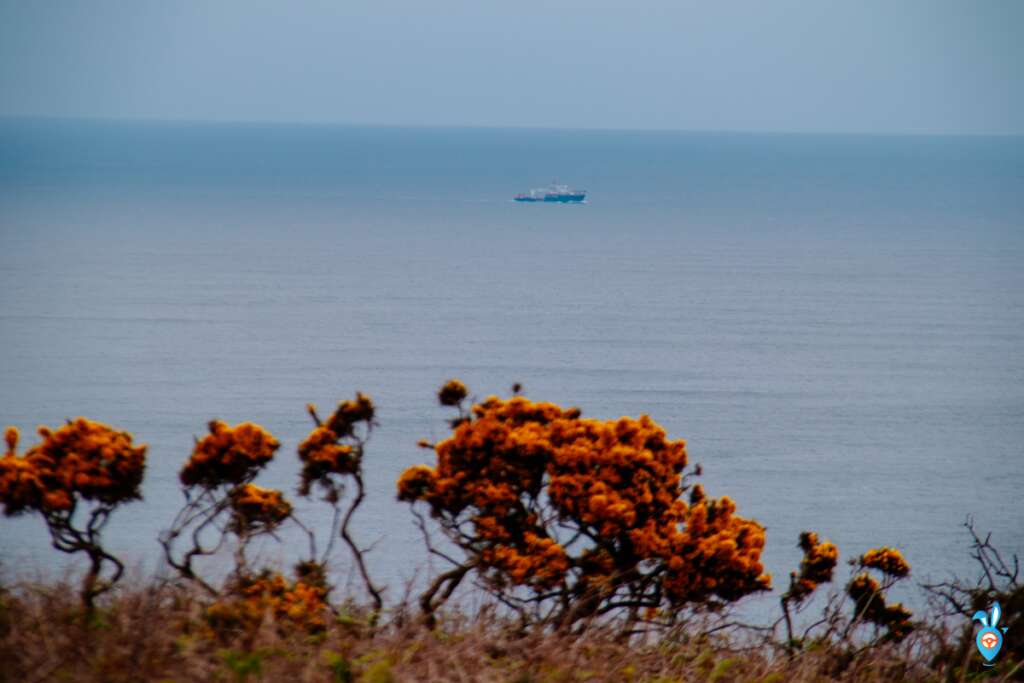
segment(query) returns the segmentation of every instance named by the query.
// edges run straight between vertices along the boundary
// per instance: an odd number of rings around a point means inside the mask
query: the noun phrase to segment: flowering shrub
[[[0,501],[4,506],[4,515],[13,516],[29,510],[58,510],[70,507],[70,498],[64,490],[48,491],[42,479],[42,474],[32,461],[25,457],[17,456],[16,451],[20,436],[16,427],[8,427],[5,431],[5,441],[7,448],[4,456],[0,461]]]
[[[550,605],[549,614],[562,624],[623,609],[634,615],[642,609],[733,601],[771,585],[760,561],[765,531],[758,523],[737,516],[731,499],[708,500],[699,487],[693,487],[690,503],[684,501],[687,458],[684,441],[668,439],[663,429],[647,416],[607,421],[582,418],[579,410],[515,397],[506,400],[492,397],[464,411],[465,386],[454,380],[440,389],[439,402],[460,408],[451,436],[432,447],[438,457],[436,467],[418,466],[407,469],[397,482],[399,500],[425,503],[447,537],[465,553],[465,563],[436,581],[420,602],[428,614],[434,609],[433,597],[446,581],[450,590],[472,568],[506,601],[537,612]]]
[[[775,625],[784,620],[787,634],[786,648],[799,648],[819,626],[825,630],[818,632],[817,641],[827,640],[838,634],[843,643],[865,623],[886,629],[884,635],[876,637],[874,642],[887,641],[898,642],[904,639],[914,628],[910,621],[912,614],[899,603],[885,604],[885,591],[910,574],[910,567],[898,550],[886,547],[871,550],[850,562],[855,568],[855,574],[847,584],[845,593],[853,602],[853,618],[843,617],[841,610],[843,596],[830,596],[822,617],[807,628],[801,638],[794,638],[791,606],[799,610],[802,604],[820,584],[831,582],[838,558],[837,548],[829,541],[819,542],[815,532],[806,531],[800,534],[799,547],[805,552],[798,572],[791,572],[789,589],[781,597],[782,616]],[[876,581],[866,570],[878,571],[883,582]]]
[[[303,465],[300,492],[307,496],[314,483],[323,483],[329,480],[329,474],[346,474],[352,471],[355,465],[353,458],[354,449],[348,445],[338,443],[339,436],[327,427],[317,426],[299,446],[298,453]]]
[[[317,414],[315,405],[307,404],[307,409],[316,426],[299,446],[298,453],[302,465],[300,495],[308,496],[313,486],[320,487],[328,499],[338,497],[343,479],[348,476],[354,476],[360,468],[363,449],[373,425],[375,410],[372,400],[358,391],[355,399],[340,402],[335,410],[326,421],[321,421]],[[357,435],[357,428],[362,425],[365,435]]]
[[[800,606],[817,588],[820,584],[831,582],[838,559],[838,550],[835,545],[828,541],[819,543],[817,533],[810,531],[800,533],[798,546],[804,553],[798,572],[790,572],[790,588],[781,596],[782,618],[785,622],[787,634],[787,647],[794,644],[793,626],[790,610],[791,605],[799,611]]]
[[[252,423],[244,423],[231,427],[222,421],[214,420],[209,423],[209,435],[197,441],[192,454],[180,473],[181,483],[187,487],[201,486],[208,489],[224,485],[237,485],[249,481],[270,462],[280,444],[270,433],[260,426]]]
[[[860,557],[859,564],[864,568],[876,569],[886,576],[897,578],[903,578],[909,575],[910,567],[897,549],[886,547],[871,549]]]
[[[819,544],[817,534],[806,530],[800,536],[798,545],[805,553],[800,565],[799,573],[791,572],[790,590],[786,593],[791,601],[800,602],[808,596],[822,583],[827,583],[831,581],[838,559],[838,551],[835,545],[827,540]]]
[[[113,510],[121,504],[141,498],[140,488],[145,468],[145,445],[133,445],[131,435],[85,418],[76,418],[54,431],[44,426],[37,430],[42,440],[20,457],[16,453],[19,437],[18,429],[9,426],[5,432],[6,451],[0,462],[0,500],[7,516],[33,511],[42,515],[49,529],[53,546],[65,553],[83,552],[90,558],[90,570],[84,577],[81,595],[86,606],[91,608],[95,597],[113,586],[123,574],[123,564],[102,547],[101,534]],[[106,579],[101,578],[106,565],[112,565],[112,574]]]
[[[18,430],[10,426],[5,432],[6,452],[0,463],[0,498],[9,516],[29,510],[45,512],[71,511],[77,499],[112,505],[141,497],[139,490],[145,466],[145,446],[133,446],[131,434],[118,432],[103,424],[79,417],[54,431],[46,427],[38,428],[42,441],[27,452],[24,457],[18,457],[15,452],[19,439]]]
[[[307,408],[315,427],[297,449],[302,467],[299,494],[308,497],[314,487],[322,493],[322,499],[333,507],[334,511],[329,543],[320,562],[325,563],[335,537],[341,537],[350,550],[364,584],[375,605],[376,614],[384,607],[381,592],[371,579],[363,557],[364,553],[353,538],[350,527],[354,514],[365,498],[365,487],[362,470],[365,447],[375,424],[375,406],[368,396],[358,392],[354,399],[340,402],[333,413],[325,420],[320,420],[315,405],[309,404]],[[355,491],[343,512],[341,505],[346,489],[346,481],[354,484]]]
[[[295,595],[309,595],[304,587],[314,575],[325,592],[324,569],[336,537],[342,538],[350,549],[378,612],[383,604],[380,592],[370,580],[361,552],[351,535],[349,523],[365,496],[361,467],[365,446],[374,423],[374,406],[370,398],[358,392],[355,399],[341,402],[327,420],[320,420],[312,403],[306,407],[314,422],[313,431],[298,445],[298,457],[301,464],[299,495],[310,496],[315,487],[334,510],[330,539],[322,555],[318,555],[315,534],[295,516],[293,508],[280,491],[259,487],[251,482],[271,461],[280,445],[276,438],[261,426],[246,422],[233,427],[216,420],[209,423],[209,435],[197,440],[193,452],[179,474],[186,503],[160,540],[168,562],[185,579],[196,582],[214,596],[222,593],[198,574],[193,561],[216,553],[233,539],[235,570],[227,591],[237,597],[240,590],[251,598],[253,591],[263,596],[267,583],[252,583],[245,548],[254,537],[270,533],[289,520],[306,533],[309,539],[309,558],[300,564],[299,583],[285,591],[269,591],[277,602],[305,604],[305,598],[292,600]],[[233,613],[254,606],[253,600],[240,604],[231,603],[225,609]],[[343,507],[346,482],[355,483],[355,493]],[[174,545],[184,535],[193,545],[182,553]]]
[[[296,628],[311,634],[323,632],[326,628],[329,609],[327,602],[328,588],[323,582],[312,581],[301,578],[289,582],[279,573],[266,571],[257,576],[239,578],[225,591],[225,595],[207,607],[205,614],[206,621],[215,636],[226,637],[238,632],[254,633],[268,616],[272,619],[283,634]]]
[[[449,407],[454,407],[459,405],[468,395],[468,390],[465,384],[457,379],[451,379],[443,385],[438,394],[438,399],[441,405]]]
[[[854,602],[854,621],[863,620],[887,629],[886,638],[897,642],[904,639],[915,628],[911,622],[912,613],[899,603],[886,604],[885,592],[898,581],[908,576],[911,568],[898,550],[886,547],[870,550],[856,560],[855,564],[861,571],[853,577],[847,586],[847,593]],[[881,584],[869,575],[868,568],[880,572],[882,580]]]
[[[232,522],[237,530],[271,530],[279,525],[292,514],[292,506],[284,498],[280,491],[260,487],[253,484],[245,484],[231,490],[230,499],[233,516]]]
[[[208,423],[209,434],[195,442],[194,449],[179,474],[186,502],[169,529],[159,536],[166,560],[181,576],[198,584],[215,596],[219,591],[199,576],[194,565],[195,559],[214,554],[224,546],[229,534],[237,538],[235,552],[236,576],[247,574],[245,550],[250,538],[272,531],[291,516],[292,508],[280,492],[256,486],[250,483],[272,459],[280,444],[271,433],[259,425],[247,422],[232,427],[218,419]],[[191,538],[192,546],[183,553],[176,552],[175,543],[183,534]]]

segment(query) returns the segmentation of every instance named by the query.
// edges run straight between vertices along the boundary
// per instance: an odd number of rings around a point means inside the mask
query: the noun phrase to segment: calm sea
[[[430,456],[414,443],[444,437],[446,413],[435,405],[434,391],[447,377],[460,376],[480,397],[522,382],[529,397],[572,404],[601,419],[647,412],[687,444],[710,495],[732,495],[742,513],[768,526],[766,561],[779,586],[798,561],[797,533],[811,528],[836,542],[845,558],[882,543],[903,548],[919,579],[974,573],[961,523],[968,514],[1006,550],[1024,551],[1024,141],[1019,138],[812,136],[571,131],[9,121],[0,123],[0,423],[31,429],[82,414],[129,430],[150,447],[144,500],[115,515],[109,544],[142,567],[157,559],[155,536],[182,502],[175,475],[209,418],[263,423],[286,444],[261,483],[294,490],[297,468],[293,448],[309,429],[306,401],[328,407],[362,389],[378,401],[380,422],[367,461],[370,497],[358,523],[363,541],[379,541],[371,562],[396,595],[425,559],[407,507],[393,499],[399,471]],[[61,568],[39,519],[0,519],[0,556],[7,574]],[[587,205],[520,205],[509,197],[554,178],[590,190]],[[302,506],[324,528],[327,514]]]

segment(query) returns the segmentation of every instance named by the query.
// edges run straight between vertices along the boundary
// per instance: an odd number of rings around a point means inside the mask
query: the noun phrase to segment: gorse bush
[[[266,617],[270,616],[279,632],[284,636],[291,628],[312,634],[324,631],[331,615],[327,600],[330,589],[322,578],[311,577],[299,578],[289,582],[281,573],[265,570],[258,575],[239,577],[229,584],[221,596],[204,610],[204,617],[213,638],[229,641],[239,636],[252,637],[260,627]]]
[[[900,643],[915,629],[911,612],[900,604],[886,602],[886,592],[894,585],[910,576],[910,567],[898,550],[887,547],[873,548],[850,562],[853,572],[842,594],[833,594],[825,606],[821,617],[807,626],[799,636],[795,633],[792,616],[807,605],[810,597],[821,585],[832,581],[839,556],[837,547],[829,541],[819,541],[816,532],[806,531],[800,534],[798,546],[804,553],[798,571],[791,572],[789,589],[780,596],[782,615],[770,631],[772,638],[779,624],[784,622],[786,638],[782,646],[789,655],[808,647],[815,648],[827,643],[840,656],[838,660],[840,669],[863,651],[884,643]],[[857,635],[864,630],[874,631],[867,639]],[[879,575],[880,582],[871,576],[872,571]],[[848,597],[851,607],[843,610]]]
[[[279,442],[261,426],[251,423],[244,423],[231,427],[222,421],[214,420],[208,424],[209,435],[197,441],[194,450],[179,475],[182,484],[189,490],[199,488],[208,490],[223,487],[240,485],[252,480],[271,460],[280,446]]]
[[[234,532],[240,535],[262,530],[269,531],[279,526],[292,515],[293,508],[280,491],[263,488],[248,482],[232,490],[230,494],[231,522]]]
[[[291,517],[292,508],[281,492],[255,486],[251,482],[269,463],[280,446],[276,438],[261,426],[251,423],[242,423],[233,427],[219,420],[209,422],[207,435],[197,440],[190,456],[179,473],[185,504],[168,529],[160,537],[167,563],[184,578],[199,585],[215,596],[219,591],[200,575],[195,563],[199,558],[217,554],[234,536],[235,580],[247,574],[246,546],[253,538],[270,533]],[[178,551],[177,542],[183,536],[191,543],[185,552]]]
[[[22,456],[16,454],[20,433],[11,426],[5,432],[6,453],[0,462],[0,500],[7,516],[35,513],[43,517],[55,548],[68,554],[83,553],[89,558],[90,566],[82,581],[81,596],[85,605],[91,609],[95,598],[113,586],[123,575],[123,563],[102,546],[102,532],[114,510],[122,504],[141,498],[140,488],[145,468],[145,445],[133,445],[132,435],[84,418],[77,418],[54,430],[42,426],[38,431],[41,441]]]
[[[414,671],[421,647],[444,654],[455,643],[476,642],[473,662],[505,681],[507,653],[522,647],[522,662],[533,656],[521,639],[536,638],[562,649],[580,644],[581,661],[598,662],[593,650],[635,642],[645,658],[638,669],[627,649],[606,680],[627,680],[642,669],[654,680],[705,678],[713,680],[864,680],[883,671],[889,681],[921,674],[923,660],[959,679],[974,671],[970,625],[953,639],[889,598],[891,588],[910,577],[911,567],[896,548],[877,547],[853,558],[846,583],[834,579],[840,550],[811,530],[798,536],[802,557],[780,596],[781,616],[773,625],[742,625],[728,606],[772,587],[762,562],[766,531],[758,521],[740,516],[732,499],[706,495],[682,439],[673,439],[649,416],[603,420],[582,417],[580,410],[514,396],[471,401],[465,384],[452,379],[436,395],[441,405],[455,410],[450,433],[436,443],[420,443],[433,454],[431,462],[406,469],[396,482],[398,498],[409,505],[430,553],[449,564],[395,604],[385,606],[383,587],[372,580],[358,536],[357,512],[367,495],[364,477],[368,442],[377,424],[375,403],[361,392],[323,416],[310,404],[311,431],[295,446],[296,492],[325,511],[322,525],[303,522],[285,492],[260,486],[256,480],[281,452],[281,442],[260,424],[211,421],[178,471],[184,505],[159,538],[172,576],[140,594],[124,593],[96,602],[123,575],[123,564],[102,545],[102,532],[116,507],[139,499],[147,449],[126,433],[81,417],[55,430],[39,428],[40,442],[20,455],[18,430],[7,428],[0,466],[0,501],[6,515],[41,515],[56,549],[89,557],[79,596],[90,618],[46,620],[44,602],[0,588],[0,640],[22,672],[39,668],[18,653],[55,637],[68,622],[99,631],[117,611],[152,598],[171,652],[204,652],[201,680],[217,679],[216,661],[230,661],[237,677],[271,656],[258,643],[287,643],[350,677]],[[1006,560],[970,528],[984,577],[975,584],[957,581],[928,587],[952,613],[967,616],[996,599],[1006,607],[1006,657],[1019,662],[1021,590],[1018,559]],[[288,529],[309,540],[287,571],[259,564],[249,546],[258,539],[280,542]],[[327,566],[336,545],[346,545],[361,592],[334,597]],[[485,591],[484,607],[469,616],[444,605],[469,586]],[[416,645],[381,657],[374,640],[387,633]],[[18,620],[25,605],[34,605],[36,633],[29,633]],[[554,654],[545,666],[580,677]],[[819,618],[794,617],[825,599]],[[479,622],[493,631],[487,644],[474,630]],[[304,663],[304,680],[318,679],[311,660]],[[529,680],[544,680],[545,670],[529,668]],[[826,598],[815,593],[835,580],[838,584]],[[102,663],[102,680],[115,680],[110,667]],[[425,630],[409,604],[418,604]],[[313,528],[330,529],[325,540]]]
[[[663,428],[646,416],[608,421],[583,418],[578,409],[531,401],[518,395],[506,400],[494,396],[466,409],[466,387],[455,379],[440,389],[439,402],[459,409],[450,437],[436,444],[422,444],[436,451],[437,465],[410,467],[397,482],[399,499],[425,505],[449,542],[461,550],[464,558],[436,580],[420,602],[428,617],[470,571],[476,574],[485,587],[526,618],[565,625],[610,614],[670,623],[682,606],[725,604],[771,586],[760,559],[765,540],[763,526],[735,514],[735,504],[728,498],[708,499],[699,485],[690,486],[685,441],[668,439]]]
[[[898,641],[906,637],[913,629],[911,622],[912,613],[899,603],[887,604],[885,598],[885,592],[898,581],[910,575],[910,567],[897,549],[885,547],[870,550],[855,560],[854,564],[860,571],[851,580],[847,586],[847,592],[854,602],[854,624],[860,619],[886,629],[885,638]],[[881,584],[873,578],[867,570],[874,570],[881,576]]]
[[[838,550],[835,545],[828,541],[819,542],[816,532],[805,531],[800,536],[798,545],[804,553],[799,569],[799,573],[791,573],[791,585],[787,594],[792,600],[800,601],[806,597],[821,584],[831,582],[834,570],[838,561]]]
[[[786,622],[787,646],[795,646],[791,611],[800,607],[820,585],[832,581],[833,573],[838,561],[838,550],[835,545],[828,541],[819,542],[817,533],[810,531],[800,533],[798,545],[804,554],[798,571],[791,572],[789,589],[781,596],[782,619]]]
[[[209,434],[199,439],[179,475],[186,503],[161,538],[166,561],[182,578],[195,583],[220,600],[213,606],[217,623],[242,625],[253,621],[245,615],[262,614],[254,605],[272,605],[276,614],[281,603],[295,603],[283,610],[289,614],[317,597],[324,604],[330,588],[325,579],[325,567],[336,537],[341,537],[348,546],[378,612],[382,606],[381,592],[370,579],[361,550],[352,537],[350,526],[354,514],[366,496],[361,467],[365,446],[373,427],[375,410],[371,399],[359,393],[354,400],[341,402],[327,420],[321,421],[313,404],[306,407],[315,424],[311,434],[297,447],[301,469],[298,494],[309,498],[315,490],[322,493],[322,500],[334,509],[329,540],[322,554],[318,553],[316,535],[294,515],[294,508],[281,491],[260,487],[252,482],[273,459],[281,443],[262,426],[245,422],[233,427],[216,420],[209,423]],[[309,540],[309,555],[297,565],[295,581],[285,590],[285,577],[250,567],[246,554],[247,546],[256,538],[272,534],[289,521],[305,532]],[[200,574],[196,565],[199,559],[219,553],[232,543],[235,569],[222,590]],[[347,481],[355,484],[355,494],[344,504]],[[181,538],[187,539],[187,549],[183,551],[177,545]],[[233,622],[226,614],[239,616]]]
[[[298,453],[302,465],[299,494],[308,498],[315,489],[322,494],[322,500],[333,508],[333,515],[329,542],[319,563],[323,567],[333,546],[334,539],[340,536],[348,548],[365,587],[372,600],[375,616],[383,607],[382,590],[372,580],[365,562],[363,549],[359,547],[353,535],[351,527],[354,515],[366,497],[363,464],[366,447],[375,425],[376,408],[368,396],[358,392],[354,399],[340,402],[332,414],[325,420],[321,420],[314,405],[308,404],[307,410],[316,427],[299,446]],[[355,489],[345,508],[341,507],[348,483]],[[311,560],[315,560],[316,551],[311,534]]]

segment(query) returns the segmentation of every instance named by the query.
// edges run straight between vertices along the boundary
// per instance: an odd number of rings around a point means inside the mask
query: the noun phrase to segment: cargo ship
[[[566,185],[554,183],[547,188],[532,189],[528,192],[515,195],[514,200],[518,202],[546,202],[569,203],[579,203],[584,201],[586,197],[586,191],[573,189]]]

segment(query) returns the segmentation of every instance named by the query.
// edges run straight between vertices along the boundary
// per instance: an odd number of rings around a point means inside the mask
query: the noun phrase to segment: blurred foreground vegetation
[[[373,626],[369,614],[351,606],[334,610],[322,629],[310,634],[268,612],[256,627],[216,634],[210,628],[207,598],[197,590],[156,583],[148,586],[123,586],[105,596],[92,612],[85,612],[70,585],[19,585],[5,591],[0,612],[0,681],[14,683],[61,681],[74,682],[306,682],[365,683],[457,681],[516,683],[734,681],[738,682],[885,681],[1021,681],[1021,652],[1003,651],[995,669],[984,668],[968,632],[966,642],[957,629],[918,630],[899,643],[881,643],[861,652],[849,642],[812,642],[790,653],[731,629],[708,633],[699,624],[626,640],[613,630],[598,628],[572,633],[536,628],[523,630],[516,621],[501,617],[490,608],[444,610],[433,629],[423,624],[411,607],[393,609]]]

